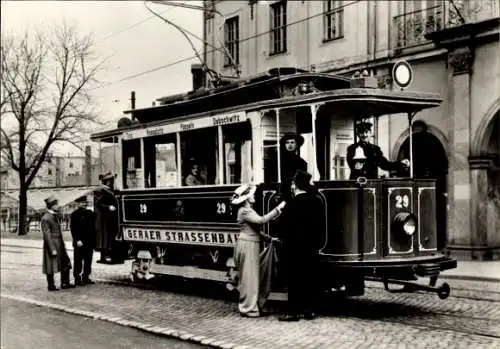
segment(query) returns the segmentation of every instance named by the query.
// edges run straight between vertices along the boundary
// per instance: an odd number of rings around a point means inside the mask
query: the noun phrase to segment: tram
[[[269,213],[280,201],[280,137],[287,132],[296,132],[305,139],[299,155],[306,161],[322,204],[321,246],[318,250],[319,265],[316,273],[323,289],[343,289],[347,295],[363,295],[366,280],[382,282],[389,292],[427,291],[437,293],[442,300],[450,294],[450,287],[445,283],[438,287],[437,278],[442,271],[456,267],[456,261],[437,250],[436,180],[413,178],[411,166],[409,175],[349,180],[349,168],[346,162],[346,147],[355,141],[354,127],[357,122],[368,119],[376,122],[383,116],[405,119],[411,129],[412,120],[419,111],[439,106],[442,100],[435,94],[384,89],[378,89],[373,77],[357,76],[350,78],[290,68],[275,68],[256,76],[229,82],[212,89],[201,88],[190,92],[159,99],[161,105],[124,111],[131,117],[120,120],[118,128],[93,134],[91,139],[115,151],[116,195],[119,217],[118,248],[127,249],[132,262],[131,279],[151,278],[157,275],[167,275],[229,283],[233,282],[234,272],[233,249],[238,238],[236,213],[230,202],[234,190],[243,183],[258,184],[255,208],[261,214]],[[263,227],[268,234],[276,237],[276,223],[271,222]],[[414,282],[420,278],[430,278],[427,284]],[[276,294],[283,291],[278,285],[273,287]],[[200,180],[186,181],[191,174]]]

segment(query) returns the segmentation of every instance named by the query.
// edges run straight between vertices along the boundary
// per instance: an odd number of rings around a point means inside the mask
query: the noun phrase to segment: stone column
[[[471,77],[471,70],[473,59],[473,52],[467,46],[451,50],[448,57],[450,72],[449,82],[450,90],[449,98],[450,102],[450,121],[451,125],[449,135],[451,146],[450,159],[449,186],[448,190],[450,201],[448,219],[448,232],[447,247],[449,252],[456,254],[470,249],[471,243],[471,178],[469,169],[468,158],[470,154],[470,147],[471,131],[470,127],[471,113],[471,95],[470,91]]]
[[[469,159],[472,192],[471,199],[471,210],[470,214],[471,220],[471,249],[470,256],[474,259],[489,259],[489,251],[488,224],[490,223],[488,217],[488,192],[489,188],[488,177],[488,171],[493,168],[494,160],[492,156],[485,155],[483,156],[471,156]]]

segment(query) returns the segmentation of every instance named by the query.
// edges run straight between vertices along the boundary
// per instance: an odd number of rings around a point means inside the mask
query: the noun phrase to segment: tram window
[[[169,135],[156,137],[152,137],[144,139],[145,173],[145,185],[152,188],[157,187],[172,187],[177,185],[177,172],[176,149],[176,136],[174,133]]]
[[[247,183],[251,181],[252,170],[251,133],[251,127],[249,123],[242,123],[240,124],[227,125],[222,128],[224,144],[223,148],[224,164],[224,184]]]
[[[124,169],[123,172],[123,177],[122,179],[124,184],[123,186],[125,189],[130,188],[136,188],[141,186],[140,180],[142,180],[141,169],[141,160],[140,143],[140,139],[135,139],[131,140],[124,140],[123,142],[122,161]]]
[[[190,131],[181,133],[181,157],[183,165],[182,178],[183,185],[200,185],[215,184],[217,177],[217,162],[218,156],[217,137],[217,128],[214,127]]]

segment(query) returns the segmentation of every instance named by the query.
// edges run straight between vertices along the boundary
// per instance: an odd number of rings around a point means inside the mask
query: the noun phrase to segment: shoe
[[[307,320],[311,320],[315,319],[316,315],[312,312],[305,312],[303,315],[304,319]]]
[[[69,284],[65,284],[61,285],[61,289],[66,289],[75,288],[75,285],[73,284],[67,283]]]
[[[48,287],[48,291],[58,291],[59,289],[54,285],[49,285]]]
[[[279,316],[279,321],[291,322],[294,321],[299,321],[300,318],[296,315],[286,314]]]
[[[84,281],[80,280],[76,281],[75,280],[75,285],[78,286],[83,286],[85,285]]]
[[[89,284],[95,284],[95,282],[89,278],[88,279],[84,279],[83,282],[84,285]]]

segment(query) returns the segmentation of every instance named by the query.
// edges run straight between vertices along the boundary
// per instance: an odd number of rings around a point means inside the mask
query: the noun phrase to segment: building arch
[[[440,129],[421,120],[416,120],[412,123],[415,125],[417,123],[424,124],[426,128],[426,132],[427,132],[436,137],[440,142],[443,147],[446,154],[447,158],[449,158],[449,145],[448,140],[446,136]],[[404,142],[408,139],[409,133],[409,129],[406,129],[398,138],[395,143],[393,149],[391,153],[391,160],[395,162],[400,154]]]
[[[477,129],[473,140],[471,146],[471,155],[476,156],[481,155],[487,153],[491,136],[494,130],[495,122],[500,122],[498,119],[498,115],[500,112],[500,98],[498,98],[490,107],[483,116]]]

